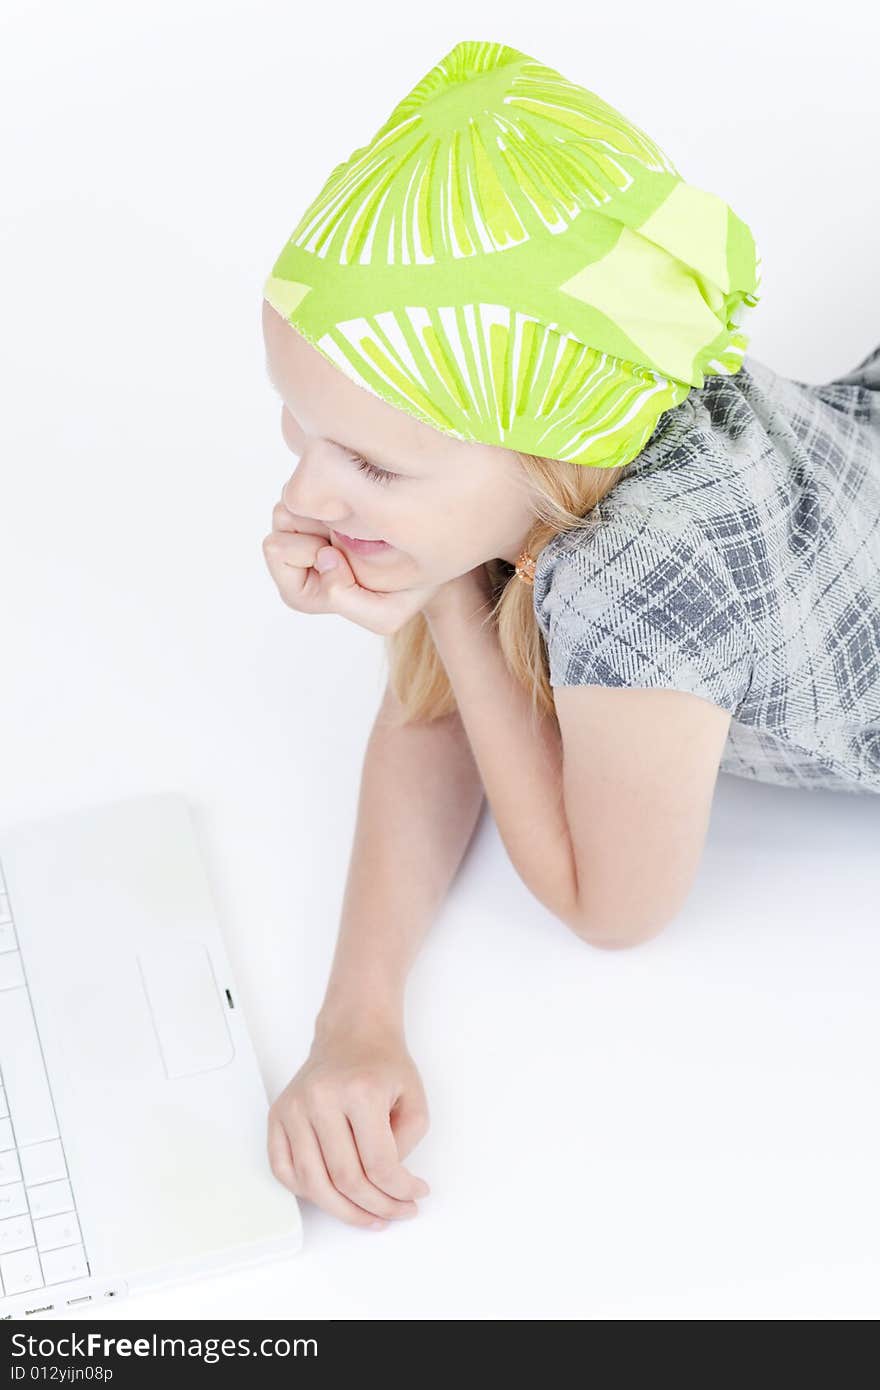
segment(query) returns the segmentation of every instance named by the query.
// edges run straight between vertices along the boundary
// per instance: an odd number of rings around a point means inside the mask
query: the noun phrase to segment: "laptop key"
[[[27,1198],[24,1198],[24,1190],[21,1186],[22,1200],[26,1203],[20,1210],[27,1210],[26,1204],[29,1199],[31,1216],[35,1219],[74,1210],[74,1204],[70,1183],[67,1179],[33,1186],[28,1189]],[[3,1194],[14,1189],[0,1187],[0,1215],[3,1215]]]
[[[34,1234],[29,1216],[22,1215],[9,1219],[0,1221],[0,1253],[5,1253],[34,1245]]]
[[[46,1284],[52,1284],[87,1276],[89,1271],[82,1244],[45,1252],[41,1257]]]
[[[60,1140],[54,1140],[45,1143],[20,1148],[19,1153],[24,1174],[24,1179],[29,1188],[32,1184],[46,1182],[67,1177],[67,1172]],[[0,1161],[6,1155],[0,1154]]]
[[[37,1219],[33,1227],[38,1248],[41,1252],[81,1243],[81,1235],[76,1215],[74,1212]]]
[[[22,1182],[0,1186],[0,1220],[10,1217],[24,1214],[28,1212],[28,1199]]]
[[[4,1152],[0,1152],[0,1186],[7,1184],[19,1183],[22,1176],[17,1154],[14,1149]]]
[[[45,1286],[39,1258],[35,1249],[32,1248],[0,1256],[0,1273],[7,1296]]]

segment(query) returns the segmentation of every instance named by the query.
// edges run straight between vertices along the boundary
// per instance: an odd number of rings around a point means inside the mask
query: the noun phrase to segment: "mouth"
[[[367,540],[350,536],[331,529],[332,537],[340,542],[343,548],[350,548],[354,553],[367,555],[389,550],[393,548],[386,540]]]

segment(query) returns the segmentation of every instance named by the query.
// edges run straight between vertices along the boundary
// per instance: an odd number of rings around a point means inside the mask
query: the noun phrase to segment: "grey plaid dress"
[[[661,418],[654,434],[605,500],[574,530],[555,536],[537,556],[533,592],[536,618],[546,639],[551,686],[665,687],[691,692],[732,712],[720,771],[779,785],[880,793],[880,346],[848,374],[820,386],[787,379],[747,355],[737,375],[712,377]]]

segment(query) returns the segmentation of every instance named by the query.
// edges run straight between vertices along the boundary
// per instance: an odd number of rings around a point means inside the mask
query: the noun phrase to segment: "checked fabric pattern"
[[[737,375],[713,377],[663,416],[645,448],[604,501],[575,530],[555,536],[537,557],[533,593],[536,617],[546,638],[552,686],[658,687],[689,691],[732,712],[720,771],[779,785],[880,793],[880,345],[857,368],[827,384],[814,385],[788,379],[747,355]]]

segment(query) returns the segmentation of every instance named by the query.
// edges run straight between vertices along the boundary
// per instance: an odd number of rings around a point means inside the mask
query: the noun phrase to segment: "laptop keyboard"
[[[82,1239],[67,1166],[4,878],[0,867],[0,1297],[18,1294],[90,1276],[90,1271]]]

